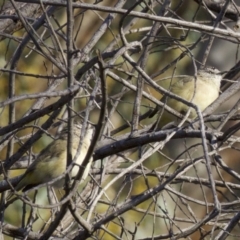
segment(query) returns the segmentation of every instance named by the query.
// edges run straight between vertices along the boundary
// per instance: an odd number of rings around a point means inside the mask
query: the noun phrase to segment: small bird
[[[202,112],[206,108],[218,98],[220,90],[220,86],[222,78],[220,71],[215,68],[211,67],[207,67],[207,68],[199,70],[197,73],[196,78],[193,76],[182,77],[170,87],[170,91],[174,94],[198,106],[198,107]],[[160,100],[167,105],[181,114],[185,114],[189,110],[189,106],[177,100],[167,96],[165,96]],[[153,117],[162,107],[157,106],[152,112],[149,116],[149,118]],[[197,117],[196,111],[192,107],[189,117],[193,119]]]
[[[58,138],[52,142],[45,148],[41,151],[37,158],[28,168],[15,188],[16,192],[17,191],[21,190],[26,191],[40,184],[47,183],[60,176],[66,171],[67,163],[67,140],[68,130],[66,126],[60,133]],[[90,145],[94,130],[92,126],[87,126],[86,130],[82,145],[81,146],[80,153],[71,171],[71,177],[75,177],[87,153],[88,149]],[[73,131],[73,144],[72,149],[73,159],[76,154],[80,142],[80,138],[82,126],[78,124],[74,124]],[[91,158],[84,171],[81,181],[84,181],[88,175],[92,161],[92,158]],[[54,187],[59,188],[63,187],[65,182],[65,178],[61,178],[63,179],[58,180],[52,184]]]

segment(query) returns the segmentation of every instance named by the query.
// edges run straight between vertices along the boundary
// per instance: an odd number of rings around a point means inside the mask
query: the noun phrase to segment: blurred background
[[[74,99],[74,113],[84,116],[89,109],[89,120],[97,124],[102,103],[102,98],[96,54],[98,48],[103,57],[106,69],[107,101],[107,117],[97,149],[120,139],[126,139],[132,132],[134,113],[140,116],[157,106],[150,97],[159,100],[162,95],[138,72],[133,64],[124,55],[125,51],[152,81],[167,89],[177,75],[193,75],[202,66],[213,66],[226,73],[222,85],[238,81],[239,39],[237,28],[239,1],[221,1],[217,2],[185,0],[165,1],[112,1],[104,0],[75,2],[72,40],[74,45],[72,69],[76,75],[75,82],[82,87]],[[198,137],[176,137],[168,135],[164,139],[148,144],[136,144],[135,147],[121,152],[117,151],[103,159],[94,162],[91,174],[84,188],[79,188],[75,203],[79,214],[95,227],[91,235],[82,235],[82,226],[73,219],[69,212],[62,221],[62,225],[55,230],[53,236],[86,239],[161,239],[179,238],[200,239],[218,239],[222,232],[239,210],[239,144],[237,128],[238,120],[238,108],[239,92],[236,92],[217,108],[206,125],[206,130],[212,131],[213,139],[234,128],[229,137],[214,144],[208,141],[208,155],[211,162],[211,173],[216,185],[212,186],[211,177],[206,168],[206,161],[203,150],[202,139]],[[62,95],[52,97],[50,93],[59,93],[67,88],[67,73],[69,69],[67,61],[67,11],[65,6],[56,5],[47,18],[45,14],[53,6],[11,1],[1,1],[0,50],[0,129],[58,101]],[[22,238],[20,229],[24,229],[25,237],[33,238],[33,233],[37,234],[37,238],[46,231],[59,208],[44,209],[44,205],[50,205],[47,195],[48,190],[44,187],[39,190],[35,199],[32,192],[29,196],[43,207],[25,206],[20,199],[6,206],[3,195],[1,200],[2,224],[7,223],[2,231],[3,239]],[[51,115],[47,114],[27,122],[22,127],[2,133],[0,137],[0,160],[4,162],[21,148],[24,144]],[[29,161],[53,140],[58,129],[50,128],[24,155]],[[2,179],[10,179],[23,173],[25,169],[20,169],[16,166],[5,170],[7,174],[2,174]],[[157,118],[157,114],[154,118],[145,118],[137,124],[139,130],[147,131]],[[216,216],[211,217],[211,211],[215,208],[214,197],[216,191],[221,208]],[[237,224],[227,235],[228,240],[238,238],[240,234]],[[45,16],[43,23],[33,31],[27,39],[31,27],[41,16]],[[160,188],[142,200],[140,195],[156,188]],[[61,111],[56,122],[66,116],[66,104]],[[227,168],[216,162],[216,155],[220,155]],[[120,210],[127,202],[131,206],[122,212]],[[214,26],[216,31],[204,29],[204,26]],[[138,42],[142,47],[131,47],[132,42]],[[64,190],[57,192],[58,200],[63,196]],[[105,220],[111,213],[116,213],[115,217]],[[14,110],[14,117],[9,113],[12,106]],[[219,29],[228,31],[229,35],[222,33]],[[135,111],[138,99],[139,112]],[[104,220],[102,225],[98,226],[99,220]],[[236,74],[229,77],[229,71]],[[173,175],[181,168],[180,174]],[[129,10],[124,14],[119,10]],[[170,120],[160,119],[164,123]],[[13,146],[11,151],[9,143]]]

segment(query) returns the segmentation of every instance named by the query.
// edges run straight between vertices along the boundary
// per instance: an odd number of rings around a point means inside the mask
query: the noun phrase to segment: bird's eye
[[[207,68],[207,72],[208,72],[212,74],[218,74],[220,72],[217,68],[213,67],[209,67]]]

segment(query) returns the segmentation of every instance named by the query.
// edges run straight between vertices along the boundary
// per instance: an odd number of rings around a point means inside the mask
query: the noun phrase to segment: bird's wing
[[[193,95],[195,84],[194,86],[195,80],[194,82],[194,77],[186,76],[182,77],[181,77],[169,87],[168,91],[173,93],[178,96],[184,98],[185,100],[190,101]],[[149,118],[153,117],[160,109],[159,105],[158,107],[157,105],[156,107],[149,116]],[[168,96],[166,95],[162,95],[164,96],[160,99],[161,102],[166,103],[167,103],[169,99],[172,99]],[[173,107],[173,108],[175,107],[171,106],[169,107]]]

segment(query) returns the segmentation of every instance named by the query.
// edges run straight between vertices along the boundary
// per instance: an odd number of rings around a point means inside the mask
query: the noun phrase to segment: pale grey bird
[[[169,90],[174,94],[198,106],[198,107],[202,112],[206,108],[218,98],[220,90],[220,86],[222,78],[220,71],[215,68],[211,67],[207,67],[207,68],[199,70],[197,73],[196,78],[193,76],[184,76],[179,79],[171,86]],[[185,114],[189,110],[189,106],[177,100],[170,97],[165,96],[160,100],[173,109],[182,114]],[[161,108],[158,105],[149,116],[150,118],[154,116]],[[189,117],[193,119],[197,116],[197,112],[192,108]]]
[[[30,189],[38,185],[49,182],[62,175],[66,171],[67,163],[67,138],[68,132],[66,126],[60,133],[58,138],[52,142],[45,148],[41,151],[36,160],[28,167],[26,171],[23,175],[20,181],[15,188],[16,192],[22,189],[25,191]],[[88,125],[84,136],[79,155],[71,172],[71,177],[75,177],[79,169],[79,167],[82,163],[86,155],[91,142],[94,130],[92,126]],[[72,149],[73,159],[75,155],[76,155],[80,140],[82,126],[76,123],[73,128],[73,145]],[[88,175],[92,161],[92,158],[91,158],[84,171],[81,181],[84,181]],[[63,187],[65,182],[65,177],[53,183],[53,187],[59,188]]]

